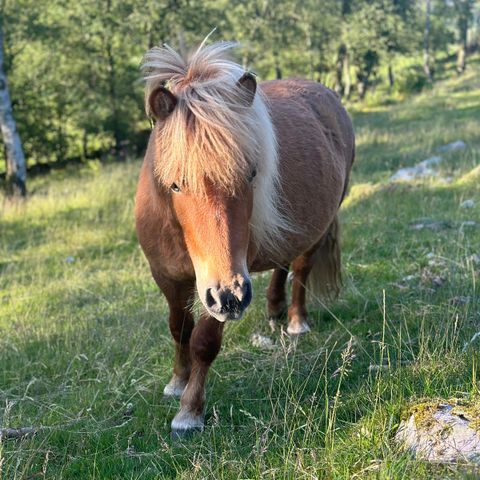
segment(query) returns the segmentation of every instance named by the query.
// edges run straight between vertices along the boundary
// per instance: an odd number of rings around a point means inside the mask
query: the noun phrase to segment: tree
[[[371,83],[372,78],[376,73],[384,46],[379,29],[379,26],[385,21],[383,8],[379,4],[373,3],[368,3],[357,9],[352,9],[352,13],[348,17],[348,27],[346,31],[346,40],[347,46],[351,59],[351,63],[355,71],[357,91],[360,99],[364,98]]]
[[[441,52],[446,56],[453,42],[459,45],[458,72],[465,70],[466,46],[475,0],[321,0],[101,0],[83,0],[79,3],[60,0],[0,0],[0,17],[3,21],[4,47],[2,78],[8,77],[9,93],[3,80],[1,98],[9,98],[9,108],[3,107],[3,117],[13,120],[12,108],[25,156],[31,165],[116,154],[139,153],[144,148],[149,129],[143,113],[143,87],[138,66],[147,49],[165,42],[182,52],[197,45],[213,27],[218,27],[210,41],[236,40],[242,43],[239,60],[245,68],[252,68],[263,79],[299,76],[322,82],[347,98],[354,87],[362,99],[368,90],[386,80],[390,91],[396,81],[400,87],[410,70],[425,84],[421,63],[411,65],[422,53],[422,32],[424,36],[426,76],[433,76],[436,56]],[[1,175],[6,150],[0,148]],[[10,161],[9,172],[21,172],[13,167]],[[428,14],[424,22],[425,4]]]
[[[425,19],[424,35],[423,58],[423,68],[428,81],[432,82],[432,72],[430,56],[430,26],[431,4],[431,0],[426,0]]]
[[[474,0],[453,0],[454,8],[456,15],[456,19],[458,35],[457,72],[460,74],[464,72],[466,68],[467,48],[467,40],[469,24],[473,16]]]
[[[4,68],[4,51],[3,28],[3,18],[0,18],[0,126],[2,133],[5,151],[6,167],[7,194],[26,196],[26,177],[27,177],[25,156],[23,150],[22,145],[13,114],[12,104],[8,87],[7,78]]]

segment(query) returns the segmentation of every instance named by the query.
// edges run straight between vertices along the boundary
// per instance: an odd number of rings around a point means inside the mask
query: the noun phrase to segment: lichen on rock
[[[467,400],[451,399],[447,401],[439,400],[430,400],[417,403],[410,406],[395,436],[395,440],[405,448],[413,453],[417,458],[440,463],[471,463],[480,464],[480,402],[476,400]]]

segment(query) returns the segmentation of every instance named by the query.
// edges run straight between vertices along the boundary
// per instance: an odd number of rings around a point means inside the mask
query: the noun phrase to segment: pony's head
[[[183,232],[186,245],[194,266],[199,297],[209,313],[220,321],[239,318],[252,299],[252,287],[248,269],[249,265],[260,249],[267,254],[278,248],[280,230],[287,226],[277,207],[278,185],[278,171],[275,136],[270,118],[261,94],[257,89],[255,77],[227,58],[225,53],[236,44],[221,42],[206,47],[203,43],[196,52],[186,60],[169,47],[154,48],[146,54],[143,65],[146,82],[146,112],[156,120],[154,139],[156,154],[155,174],[160,185],[171,197],[171,204]]]

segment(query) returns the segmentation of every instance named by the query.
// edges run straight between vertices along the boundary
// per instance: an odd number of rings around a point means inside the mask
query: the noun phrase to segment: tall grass
[[[462,79],[452,79],[415,98],[392,106],[373,106],[353,112],[359,145],[351,192],[341,212],[346,287],[338,303],[310,312],[312,333],[294,340],[279,327],[270,333],[264,306],[268,275],[258,275],[254,279],[255,299],[243,321],[227,325],[222,351],[209,374],[205,432],[181,443],[171,442],[168,428],[179,402],[161,397],[172,367],[173,350],[167,324],[167,305],[156,289],[134,235],[132,210],[135,185],[140,164],[137,160],[115,165],[91,165],[31,180],[32,196],[24,203],[2,205],[0,225],[0,426],[46,426],[38,435],[0,442],[1,478],[178,478],[182,479],[442,478],[475,474],[465,468],[424,464],[398,449],[392,438],[409,404],[423,398],[478,398],[477,376],[480,339],[469,343],[480,327],[478,288],[480,245],[480,227],[463,223],[470,220],[480,224],[480,194],[478,186],[480,85],[476,69]],[[468,149],[446,155],[439,179],[394,186],[386,180],[400,166],[412,165],[433,154],[438,146],[458,139],[467,141]],[[263,350],[252,347],[248,338],[254,331],[273,337],[275,349]],[[447,222],[437,230],[411,228],[424,219]],[[460,209],[462,201],[471,198],[477,202],[473,209]]]

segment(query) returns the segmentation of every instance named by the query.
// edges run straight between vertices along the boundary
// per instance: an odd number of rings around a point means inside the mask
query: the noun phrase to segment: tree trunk
[[[394,86],[395,79],[391,62],[389,62],[388,67],[388,72],[389,86],[390,92],[391,92]]]
[[[310,80],[314,81],[314,60],[313,51],[312,47],[313,47],[311,35],[310,26],[308,22],[306,24],[306,32],[305,30],[306,38],[306,46],[308,54],[309,68],[309,76]]]
[[[433,81],[432,80],[432,71],[430,61],[431,63],[430,54],[430,22],[431,4],[431,0],[426,0],[426,11],[424,33],[424,50],[423,54],[424,58],[423,68],[426,76],[429,82]]]
[[[109,94],[111,103],[112,111],[112,126],[115,144],[115,155],[119,155],[121,147],[121,138],[118,105],[117,93],[116,88],[116,76],[115,61],[112,50],[111,44],[107,42],[106,50],[108,62],[108,76]]]
[[[5,72],[3,63],[4,59],[3,36],[3,29],[0,21],[0,126],[5,147],[7,192],[8,195],[26,195],[26,162],[20,138],[13,115],[12,106]]]
[[[468,18],[465,17],[460,19],[458,23],[459,29],[459,43],[457,61],[457,72],[460,74],[464,72],[466,68],[467,46],[468,24]]]
[[[274,51],[273,55],[274,57],[274,64],[276,79],[282,79],[282,71],[280,65],[279,59],[279,55],[277,51]]]
[[[466,67],[466,44],[461,44],[459,45],[457,57],[457,65],[456,69],[458,74],[462,74],[465,71]]]
[[[367,79],[362,77],[361,79],[358,79],[357,86],[357,91],[360,99],[363,100],[365,97],[367,90],[368,86],[368,82]]]
[[[184,32],[181,26],[180,25],[177,31],[177,34],[178,50],[180,54],[183,58],[187,58],[187,48],[185,43]]]
[[[345,44],[341,44],[337,52],[337,56],[335,68],[335,83],[334,90],[342,97],[345,91],[345,88],[343,80],[343,75],[345,59],[347,51]]]
[[[82,159],[85,160],[88,158],[88,135],[86,131],[84,129],[82,139]]]
[[[352,85],[350,71],[350,69],[349,54],[347,49],[344,59],[344,80],[345,78],[344,87],[344,94],[347,99],[349,99],[350,98]]]
[[[120,130],[120,120],[118,104],[117,85],[117,78],[116,65],[112,47],[113,32],[109,27],[104,38],[108,67],[108,86],[112,112],[112,127],[115,145],[114,144],[115,156],[119,156],[120,154],[122,137]],[[112,8],[112,0],[107,0],[107,12],[110,16]]]
[[[242,66],[245,71],[247,71],[249,66],[249,56],[246,50],[242,57]]]

